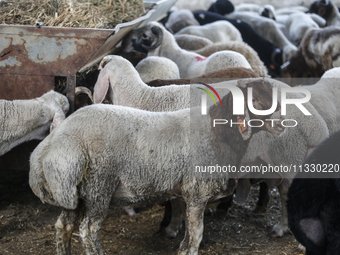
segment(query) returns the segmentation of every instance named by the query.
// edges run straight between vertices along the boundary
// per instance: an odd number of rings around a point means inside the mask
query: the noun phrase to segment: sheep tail
[[[72,210],[76,208],[78,204],[78,185],[82,180],[87,168],[87,161],[83,155],[75,148],[71,146],[67,148],[58,148],[60,153],[56,153],[55,148],[48,148],[54,145],[49,145],[45,138],[32,153],[30,159],[30,163],[29,184],[34,194],[40,198],[43,203],[48,203],[57,206]]]

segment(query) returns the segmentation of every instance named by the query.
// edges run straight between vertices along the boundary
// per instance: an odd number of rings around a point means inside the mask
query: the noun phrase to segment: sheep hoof
[[[166,227],[168,228],[165,228],[165,232],[167,237],[171,239],[176,238],[179,231],[178,230],[174,230],[170,228]]]
[[[275,225],[273,229],[269,234],[271,237],[283,237],[284,234],[289,232],[288,226],[284,225],[276,224],[278,225]]]
[[[256,206],[256,207],[253,212],[253,214],[263,215],[264,214],[267,212],[267,207]]]
[[[299,244],[298,247],[299,250],[306,251],[306,248],[301,244]]]

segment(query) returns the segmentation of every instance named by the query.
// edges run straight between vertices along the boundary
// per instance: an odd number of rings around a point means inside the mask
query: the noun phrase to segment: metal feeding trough
[[[116,46],[129,31],[150,21],[162,18],[170,8],[174,4],[175,0],[164,0],[156,3],[153,8],[144,16],[130,22],[119,24],[113,29],[94,29],[29,26],[7,25],[0,25],[0,75],[3,77],[0,80],[0,99],[5,99],[9,100],[18,99],[28,99],[37,97],[54,88],[56,77],[65,77],[67,80],[67,96],[70,102],[71,108],[70,112],[73,112],[74,94],[77,72],[82,72],[98,62],[106,55],[113,51]]]
[[[17,99],[29,99],[38,97],[55,87],[55,81],[61,78],[66,80],[66,95],[70,103],[70,113],[74,112],[74,104],[76,80],[76,76],[78,72],[83,72],[100,61],[106,55],[113,51],[117,45],[124,37],[128,33],[133,29],[154,20],[159,20],[164,17],[176,0],[163,0],[157,2],[147,14],[130,22],[119,24],[113,29],[97,29],[31,26],[7,25],[0,25],[0,99],[12,100]],[[2,168],[1,163],[6,154],[0,158],[0,169]]]

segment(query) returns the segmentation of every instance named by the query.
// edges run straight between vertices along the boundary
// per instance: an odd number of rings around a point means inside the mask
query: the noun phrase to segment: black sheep
[[[288,224],[295,237],[301,244],[305,246],[307,255],[335,255],[340,254],[340,179],[338,179],[340,175],[339,169],[340,163],[340,132],[336,132],[317,147],[302,165],[302,172],[299,172],[294,179],[289,189],[287,206],[288,214]],[[324,169],[329,171],[333,168],[333,173],[311,172],[314,163],[315,169]]]
[[[251,46],[258,54],[260,58],[264,63],[266,65],[271,76],[276,77],[280,75],[281,70],[280,68],[283,62],[282,57],[282,51],[270,42],[261,36],[247,23],[240,20],[230,19],[224,16],[217,13],[204,11],[195,11],[194,14],[195,19],[202,25],[220,20],[224,20],[228,21],[236,27],[240,32],[242,36],[244,42]]]

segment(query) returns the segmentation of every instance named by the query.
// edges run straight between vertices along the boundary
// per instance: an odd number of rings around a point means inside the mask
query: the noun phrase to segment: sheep
[[[305,33],[298,50],[292,57],[290,61],[286,63],[282,67],[282,77],[286,78],[309,77],[320,77],[326,71],[334,67],[340,66],[340,61],[339,54],[340,49],[339,42],[340,28],[334,27],[326,27],[324,28],[311,28]]]
[[[95,104],[101,103],[107,94],[109,97],[109,101],[116,105],[122,105],[150,111],[172,111],[190,107],[190,86],[169,86],[161,88],[152,88],[146,85],[141,79],[138,72],[128,60],[116,55],[109,55],[104,57],[99,66],[100,72],[96,83],[94,87],[94,91],[93,96]]]
[[[217,21],[203,25],[189,26],[187,26],[183,28],[176,33],[176,35],[187,34],[189,34],[204,37],[210,40],[215,43],[218,42],[239,41],[243,41],[240,33],[238,29],[229,22],[228,21],[220,20],[222,21]]]
[[[235,6],[235,12],[238,12],[249,11],[258,13],[261,7],[260,5],[251,3],[242,3]]]
[[[180,77],[179,70],[177,66],[174,62],[167,58],[154,56],[150,56],[140,61],[135,67],[139,74],[143,82],[147,83],[148,82],[157,79],[179,79]]]
[[[54,91],[50,91],[37,98],[26,100],[15,100],[11,101],[7,100],[0,100],[0,114],[2,121],[0,132],[0,156],[9,151],[16,146],[24,142],[36,139],[41,141],[46,136],[48,131],[52,131],[57,126],[65,119],[65,115],[69,109],[69,103],[66,97],[59,93]]]
[[[259,9],[259,11],[258,12],[260,16],[266,17],[276,21],[276,18],[275,9],[272,5],[268,4],[267,4],[263,6]]]
[[[184,10],[180,10],[172,11],[169,15],[167,22],[166,21],[165,26],[172,34],[176,33],[184,27],[194,25],[199,25],[198,21],[195,19],[192,12],[186,9],[182,9]]]
[[[327,0],[319,0],[312,3],[309,8],[309,12],[311,13],[315,13],[317,14],[326,20],[326,25],[329,26],[340,26],[340,14],[338,9],[331,1]]]
[[[62,207],[63,210],[56,223],[57,254],[70,254],[72,232],[80,219],[80,236],[87,254],[103,254],[100,239],[100,228],[106,216],[110,202],[115,206],[124,206],[141,201],[163,198],[181,197],[186,204],[186,233],[179,249],[179,254],[197,254],[203,232],[203,215],[206,203],[210,199],[231,194],[238,182],[226,173],[218,173],[212,176],[197,170],[197,166],[216,164],[223,166],[231,165],[236,166],[240,163],[252,135],[262,129],[246,125],[246,129],[233,125],[232,127],[220,125],[213,129],[212,120],[218,118],[230,118],[236,123],[238,117],[242,121],[248,118],[267,119],[271,116],[258,116],[253,114],[245,107],[246,115],[232,115],[232,92],[222,98],[222,105],[211,106],[208,115],[201,115],[201,106],[173,112],[150,112],[128,107],[113,105],[93,105],[82,108],[67,118],[55,131],[45,138],[31,154],[30,161],[29,184],[32,190],[43,202]],[[271,86],[260,80],[261,85],[253,86],[254,105],[260,109],[268,109],[271,104]],[[278,135],[284,130],[281,126],[272,126],[268,123],[261,128]],[[247,97],[247,88],[252,85],[240,83],[238,87]],[[194,153],[190,153],[190,148],[196,148]],[[189,129],[194,123],[195,129]],[[246,105],[246,100],[240,103]]]
[[[312,16],[301,12],[297,12],[290,15],[285,24],[286,27],[288,31],[288,37],[289,39],[294,45],[299,46],[302,39],[307,30],[311,28],[319,28],[319,25],[313,20]]]
[[[210,12],[215,12],[220,14],[223,15],[233,12],[235,9],[232,3],[228,0],[217,0],[213,2],[207,11]]]
[[[231,50],[237,52],[241,54],[246,58],[250,65],[253,71],[257,73],[260,77],[267,77],[268,75],[268,71],[266,67],[259,57],[259,56],[255,50],[246,43],[242,42],[226,42],[224,43],[216,43],[205,47],[195,51],[197,53],[201,55],[206,57],[209,56],[215,52],[225,50]]]
[[[180,0],[176,2],[174,6],[175,8],[180,10],[184,9],[192,11],[199,10],[207,10],[211,4],[215,1],[213,0],[194,0],[188,1],[184,0]]]
[[[180,85],[191,84],[196,81],[199,81],[203,79],[220,79],[219,81],[224,78],[226,80],[230,80],[244,78],[254,78],[259,77],[256,73],[248,69],[240,67],[228,67],[222,69],[216,70],[202,75],[198,77],[196,77],[189,79],[188,78],[184,79],[178,79],[164,80],[158,79],[148,82],[147,85],[153,87],[157,87],[176,84],[176,85]]]
[[[210,40],[206,38],[198,36],[186,34],[182,34],[184,35],[176,35],[174,36],[179,47],[186,50],[190,51],[194,51],[202,48],[208,45],[210,45],[214,43]]]
[[[248,24],[240,20],[229,19],[222,15],[215,13],[209,12],[198,11],[194,12],[194,16],[199,22],[202,25],[213,22],[219,20],[226,20],[232,23],[240,32],[242,36],[244,42],[253,48],[258,54],[260,58],[264,63],[270,72],[270,75],[275,76],[280,75],[280,67],[283,63],[282,58],[282,51],[275,46],[270,42],[261,36]]]
[[[312,95],[311,100],[304,105],[312,115],[307,117],[293,106],[287,109],[287,114],[285,118],[290,119],[294,119],[298,121],[298,128],[292,128],[287,130],[282,136],[277,138],[261,133],[254,135],[251,141],[247,152],[242,161],[242,165],[266,164],[281,166],[288,166],[292,165],[299,166],[310,152],[314,148],[329,136],[330,132],[327,125],[328,124],[324,117],[323,112],[319,112],[320,107],[315,102],[321,92],[320,85],[317,92],[312,92],[309,86],[302,87],[311,91]],[[286,174],[281,172],[276,178],[264,179],[269,187],[277,186],[281,199],[281,213],[280,222],[273,227],[272,234],[281,237],[284,233],[288,232],[286,203],[288,188],[295,173]],[[249,190],[249,179],[244,178],[239,183],[236,192],[236,197],[240,194],[239,201],[243,203],[247,198]],[[289,87],[286,84],[272,79],[266,79],[275,87]],[[300,98],[299,94],[294,94],[290,95],[294,98]],[[330,112],[327,115],[335,114]],[[249,178],[253,178],[250,174]],[[327,107],[329,112],[330,107]]]
[[[330,134],[334,133],[340,129],[340,115],[337,110],[340,106],[338,99],[340,95],[338,83],[338,79],[340,78],[340,68],[339,67],[328,70],[324,73],[319,81],[313,85],[302,86],[308,89],[311,93],[311,99],[310,101],[323,118],[327,124]]]
[[[246,43],[233,41],[221,43],[209,43],[203,47],[200,40],[196,41],[191,35],[175,35],[176,41],[181,48],[189,51],[193,51],[203,56],[207,57],[216,52],[226,50],[230,50],[238,52],[242,54],[246,58],[249,63],[251,67],[259,76],[263,77],[268,76],[268,71],[266,67],[259,57],[256,51]],[[183,41],[179,42],[177,37],[183,36]],[[203,38],[202,36],[197,38]]]
[[[290,7],[285,7],[279,8],[275,10],[277,16],[278,15],[282,15],[289,14],[289,15],[296,12],[301,12],[306,13],[308,12],[308,8],[304,6],[288,6]]]
[[[339,196],[340,191],[339,170],[340,133],[339,130],[319,145],[301,166],[300,172],[296,175],[289,188],[287,205],[288,215],[288,223],[290,230],[294,235],[298,242],[302,244],[306,249],[306,254],[321,255],[327,254],[328,255],[339,254],[339,240],[340,235],[338,226],[340,225]]]
[[[236,52],[230,51],[225,51],[217,52],[206,58],[198,54],[181,49],[177,44],[173,35],[169,32],[161,25],[156,22],[150,22],[150,24],[135,30],[132,30],[128,36],[124,38],[124,42],[121,44],[130,45],[126,47],[131,49],[131,51],[136,50],[134,51],[148,52],[148,57],[153,55],[166,57],[174,61],[177,65],[180,71],[180,78],[188,78],[198,76],[204,73],[230,66],[239,67],[251,68],[244,56]]]
[[[340,106],[338,102],[339,93],[338,80],[340,76],[340,67],[329,70],[325,72],[319,81],[315,85],[302,86],[310,91],[311,95],[310,104],[312,104],[315,109],[323,119],[326,126],[326,130],[324,126],[315,127],[315,131],[320,133],[317,135],[313,135],[309,133],[309,137],[316,137],[315,141],[309,144],[307,148],[311,148],[315,147],[328,137],[327,133],[332,134],[336,133],[340,128],[340,115],[337,110]],[[286,224],[282,224],[282,222],[287,222],[287,219],[284,220],[281,215],[281,222],[276,229],[273,230],[279,235],[283,232],[279,230],[283,230],[286,231]],[[252,143],[256,144],[259,134],[258,134],[253,137],[248,150],[251,151]],[[272,155],[278,155],[274,149],[280,147],[276,143],[275,147],[272,147]],[[307,157],[300,157],[299,161],[295,161],[297,166],[301,164],[302,160]],[[249,154],[246,154],[245,159],[246,161]],[[295,162],[292,160],[288,160],[285,162]],[[263,137],[258,139],[263,141]],[[280,162],[280,159],[275,159],[279,162]],[[317,116],[317,115],[313,113],[313,116]],[[281,154],[280,157],[285,158]],[[281,138],[284,139],[284,134]],[[261,148],[265,147],[262,144]],[[297,157],[298,153],[294,156]],[[306,133],[310,132],[306,130]],[[313,123],[317,123],[316,121]],[[283,200],[282,203],[284,205]]]
[[[239,19],[247,23],[253,27],[255,31],[279,48],[283,51],[283,60],[284,62],[288,61],[297,50],[297,47],[291,43],[281,30],[279,26],[276,22],[272,20],[258,15],[254,15],[254,13],[250,12],[235,12],[227,15],[228,18],[235,19]]]

